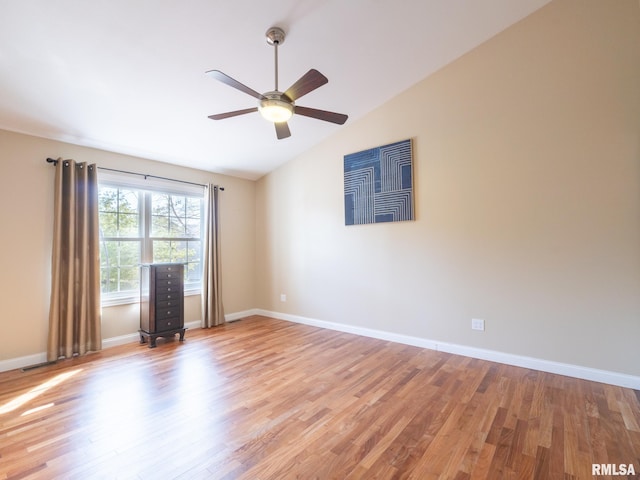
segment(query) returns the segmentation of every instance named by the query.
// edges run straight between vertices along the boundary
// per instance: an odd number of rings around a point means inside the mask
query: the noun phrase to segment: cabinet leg
[[[152,336],[150,339],[149,348],[155,348],[156,346],[156,337]]]
[[[183,342],[184,340],[185,331],[183,328],[180,332],[179,339],[179,341]]]

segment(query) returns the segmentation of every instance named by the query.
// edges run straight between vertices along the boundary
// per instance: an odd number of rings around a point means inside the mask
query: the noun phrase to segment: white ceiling
[[[245,178],[256,179],[298,155],[360,117],[545,4],[548,0],[123,0],[0,0],[0,128]],[[283,91],[312,67],[329,77],[329,83],[299,100],[300,105],[349,114],[349,120],[342,126],[295,115],[289,122],[292,137],[277,141],[273,127],[255,113],[216,122],[207,118],[210,114],[255,107],[257,100],[203,74],[217,68],[260,93],[274,89],[274,49],[265,42],[265,31],[272,26],[282,27],[288,35],[279,50],[279,88]]]

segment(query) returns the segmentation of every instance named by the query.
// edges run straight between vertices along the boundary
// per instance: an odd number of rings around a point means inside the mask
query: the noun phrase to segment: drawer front
[[[172,318],[158,319],[156,322],[156,332],[160,332],[178,328],[183,328],[179,317],[170,317]]]
[[[176,289],[181,288],[182,283],[182,279],[172,278],[174,279],[165,279],[157,280],[156,285],[156,291],[171,291],[167,289],[172,287],[174,292]]]
[[[163,309],[178,308],[181,306],[182,302],[178,299],[176,295],[174,295],[173,298],[169,298],[165,300],[162,300],[158,299],[156,303],[156,308],[159,309]],[[168,296],[171,297],[171,295]]]
[[[176,295],[183,292],[182,284],[175,285],[171,284],[172,285],[167,285],[163,286],[157,285],[156,288],[156,297],[163,295]]]
[[[181,298],[181,291],[166,291],[162,292],[156,292],[156,303],[161,302],[168,301],[179,302]]]
[[[156,321],[161,321],[159,320],[175,317],[180,317],[182,309],[181,304],[174,307],[160,308],[156,311]]]

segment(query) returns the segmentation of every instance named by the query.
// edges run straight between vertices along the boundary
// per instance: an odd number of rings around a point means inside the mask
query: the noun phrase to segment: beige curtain
[[[99,246],[97,166],[66,160],[58,159],[55,168],[54,231],[52,259],[52,280],[49,319],[49,331],[47,357],[48,361],[54,361],[62,357],[69,357],[101,349]]]
[[[219,225],[219,203],[218,199],[219,187],[209,184],[207,188],[205,207],[205,230],[203,256],[202,303],[202,328],[207,328],[219,325],[225,322],[222,299],[221,278],[221,263]]]

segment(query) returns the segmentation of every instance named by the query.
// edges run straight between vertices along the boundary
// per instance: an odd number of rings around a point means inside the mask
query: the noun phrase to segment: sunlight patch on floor
[[[50,389],[62,383],[71,377],[83,370],[81,369],[77,369],[68,372],[62,373],[43,383],[37,386],[25,393],[16,397],[0,407],[0,414],[8,413],[13,411],[46,392]]]

